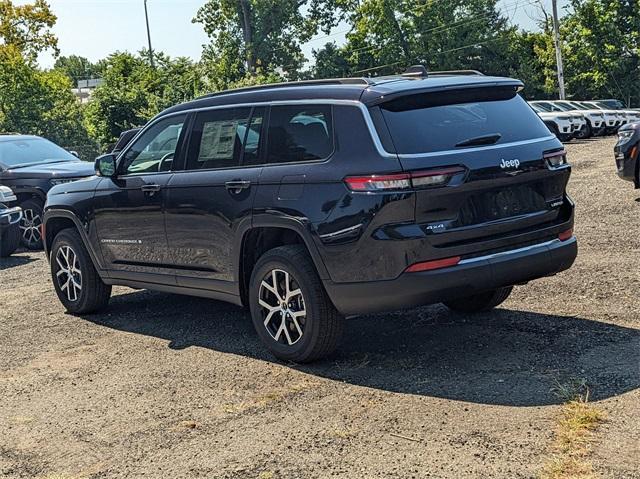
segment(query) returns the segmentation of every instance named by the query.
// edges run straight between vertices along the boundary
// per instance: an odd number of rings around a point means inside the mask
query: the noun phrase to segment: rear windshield
[[[490,144],[500,144],[549,136],[549,130],[531,108],[515,91],[513,87],[507,88],[490,88],[461,90],[453,92],[442,92],[405,96],[380,105],[397,153],[404,154],[425,153],[459,149]]]

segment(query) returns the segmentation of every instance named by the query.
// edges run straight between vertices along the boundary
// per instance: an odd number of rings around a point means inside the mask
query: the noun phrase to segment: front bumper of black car
[[[16,224],[22,219],[22,211],[20,207],[12,207],[14,208],[0,209],[0,227],[5,227]]]
[[[394,280],[351,283],[336,283],[329,281],[325,282],[325,287],[329,296],[338,310],[346,316],[400,310],[466,296],[501,287],[525,283],[543,277],[552,275],[569,268],[573,263],[577,255],[577,240],[573,236],[566,240],[554,239],[538,244],[464,260],[453,266],[424,272],[404,273]]]

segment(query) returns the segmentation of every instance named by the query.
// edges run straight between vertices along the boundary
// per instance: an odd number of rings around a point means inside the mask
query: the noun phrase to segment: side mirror
[[[68,152],[70,153],[70,154],[78,158],[79,158],[79,155],[77,151],[72,150]]]
[[[114,177],[116,173],[116,156],[112,154],[106,154],[98,157],[95,161],[95,171],[98,176],[109,177]]]

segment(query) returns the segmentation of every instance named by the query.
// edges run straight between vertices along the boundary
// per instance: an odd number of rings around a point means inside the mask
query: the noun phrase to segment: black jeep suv
[[[50,256],[52,279],[61,302],[71,313],[88,313],[106,306],[113,284],[220,299],[249,307],[258,335],[277,358],[308,362],[331,352],[339,341],[346,316],[400,309],[439,301],[460,312],[488,311],[506,299],[514,286],[570,268],[578,251],[572,231],[574,206],[564,191],[571,172],[562,145],[519,95],[521,81],[467,73],[412,74],[374,79],[327,80],[258,87],[215,94],[168,109],[157,116],[116,156],[107,154],[95,160],[99,177],[53,187],[45,208],[45,247]]]
[[[81,160],[66,150],[43,138],[37,136],[9,134],[0,136],[0,185],[8,186],[13,190],[23,211],[23,215],[20,222],[21,242],[27,249],[42,249],[41,229],[43,209],[47,193],[52,186],[62,183],[94,175],[94,169],[93,164]]]

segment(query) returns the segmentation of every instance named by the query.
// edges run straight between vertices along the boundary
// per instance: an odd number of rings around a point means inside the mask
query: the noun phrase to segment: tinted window
[[[506,143],[548,136],[550,131],[519,95],[511,89],[471,90],[458,92],[412,95],[382,105],[382,110],[398,153],[408,154],[433,152],[457,149],[456,145],[474,138],[489,136],[500,135],[497,144]]]
[[[145,131],[131,146],[124,155],[120,169],[125,174],[143,174],[170,170],[175,154],[186,116],[180,115],[159,121]]]
[[[23,166],[34,164],[52,163],[66,161],[78,161],[78,158],[72,155],[64,149],[49,141],[41,138],[21,138],[0,141],[0,164],[10,167]]]
[[[276,106],[271,108],[268,139],[268,163],[274,163],[308,161],[323,159],[331,155],[333,148],[333,131],[331,105],[301,105],[299,106]]]
[[[187,162],[187,169],[209,169],[235,167],[244,163],[253,164],[257,163],[259,156],[260,136],[265,108],[256,108],[251,118],[252,108],[229,108],[202,112],[198,114],[194,123]],[[241,160],[244,151],[245,160]]]

